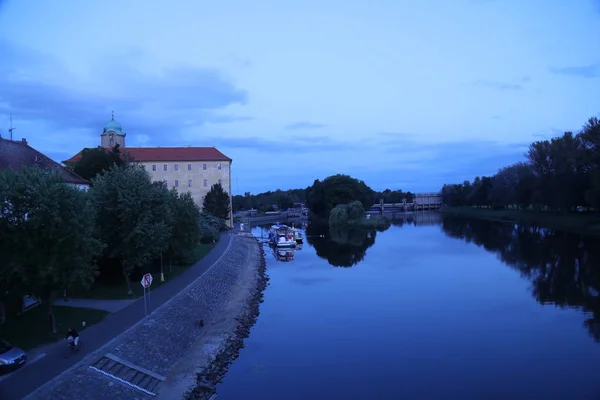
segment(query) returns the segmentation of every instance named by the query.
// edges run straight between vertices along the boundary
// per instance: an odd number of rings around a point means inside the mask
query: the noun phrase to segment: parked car
[[[20,367],[25,363],[27,358],[26,353],[22,350],[12,345],[4,340],[0,338],[0,374],[8,373]]]

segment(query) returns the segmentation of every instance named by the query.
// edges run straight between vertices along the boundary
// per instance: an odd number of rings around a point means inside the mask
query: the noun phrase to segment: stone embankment
[[[214,354],[222,353],[224,348],[241,347],[241,338],[245,333],[241,327],[248,319],[247,315],[257,315],[257,309],[266,281],[264,270],[264,254],[258,242],[249,235],[233,235],[227,250],[219,260],[199,278],[149,316],[95,352],[86,356],[82,361],[29,395],[26,399],[79,399],[84,400],[109,399],[149,399],[153,398],[180,399],[192,389],[198,388],[195,374],[211,366],[224,364],[214,361]],[[200,352],[208,358],[194,360],[189,357]],[[221,340],[215,343],[217,331]]]

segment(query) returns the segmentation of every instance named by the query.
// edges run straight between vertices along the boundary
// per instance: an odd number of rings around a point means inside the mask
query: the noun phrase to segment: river
[[[219,400],[258,399],[296,400],[357,399],[600,399],[599,367],[600,361],[600,300],[600,243],[596,237],[583,237],[532,227],[480,220],[443,217],[436,213],[421,213],[395,222],[384,232],[329,232],[309,227],[302,249],[295,251],[291,260],[281,262],[266,245],[268,275],[270,279],[258,320],[237,359],[217,389]],[[253,233],[260,237],[262,228],[253,228]]]

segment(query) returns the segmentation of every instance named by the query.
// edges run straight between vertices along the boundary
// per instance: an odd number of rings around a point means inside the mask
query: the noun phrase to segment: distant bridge
[[[385,212],[420,210],[430,210],[439,209],[442,204],[442,198],[441,193],[422,193],[418,194],[415,194],[413,202],[393,203],[384,203],[382,198],[379,203],[372,206],[370,211]]]

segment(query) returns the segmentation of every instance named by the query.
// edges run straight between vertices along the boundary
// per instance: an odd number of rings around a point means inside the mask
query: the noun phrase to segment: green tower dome
[[[103,133],[114,132],[115,134],[124,136],[125,134],[122,130],[121,126],[118,122],[114,120],[114,112],[111,119],[111,120],[106,123],[103,130]]]

